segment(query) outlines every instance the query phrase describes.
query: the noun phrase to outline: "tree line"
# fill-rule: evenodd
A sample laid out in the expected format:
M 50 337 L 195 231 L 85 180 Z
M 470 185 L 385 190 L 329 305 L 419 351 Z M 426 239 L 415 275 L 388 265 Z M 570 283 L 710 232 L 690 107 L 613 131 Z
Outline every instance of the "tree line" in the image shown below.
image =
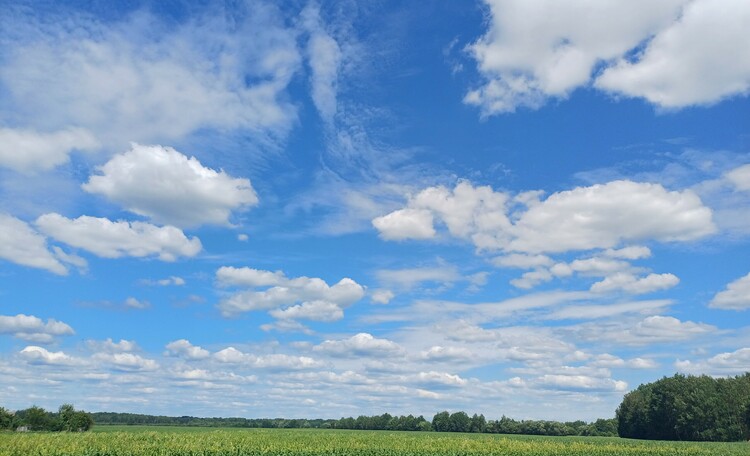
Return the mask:
M 95 424 L 91 414 L 84 411 L 75 410 L 74 406 L 70 404 L 64 404 L 59 407 L 57 412 L 50 412 L 38 406 L 33 406 L 29 408 L 12 412 L 0 406 L 0 430 L 13 430 L 46 431 L 57 432 L 61 431 L 78 432 L 88 431 Z
M 515 420 L 504 416 L 498 420 L 486 420 L 484 416 L 475 414 L 471 416 L 462 411 L 452 413 L 444 411 L 435 415 L 431 421 L 420 415 L 393 416 L 387 413 L 372 416 L 344 417 L 337 419 L 293 419 L 201 418 L 189 416 L 173 417 L 123 413 L 99 412 L 91 414 L 97 424 L 192 426 L 215 427 L 278 428 L 309 428 L 363 430 L 419 431 L 492 433 L 561 436 L 565 435 L 592 436 L 617 436 L 617 422 L 613 419 L 600 419 L 590 423 L 583 421 L 562 422 L 537 420 Z
M 703 441 L 737 441 L 750 439 L 750 372 L 743 375 L 727 378 L 715 378 L 708 376 L 687 376 L 679 374 L 672 377 L 665 377 L 655 382 L 641 385 L 626 395 L 616 412 L 619 433 L 621 437 L 645 439 Z

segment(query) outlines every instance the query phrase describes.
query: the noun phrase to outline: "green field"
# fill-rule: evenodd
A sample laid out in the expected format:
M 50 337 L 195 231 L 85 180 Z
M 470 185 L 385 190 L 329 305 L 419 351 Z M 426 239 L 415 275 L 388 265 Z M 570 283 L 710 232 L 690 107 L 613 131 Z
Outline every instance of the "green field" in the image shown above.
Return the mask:
M 412 432 L 327 430 L 242 429 L 130 426 L 97 426 L 96 432 L 80 433 L 0 433 L 0 456 L 58 455 L 73 456 L 173 456 L 310 455 L 414 456 L 497 455 L 532 456 L 561 455 L 583 456 L 628 455 L 750 455 L 750 446 L 746 443 L 704 443 L 635 441 L 615 438 L 583 437 L 548 437 Z

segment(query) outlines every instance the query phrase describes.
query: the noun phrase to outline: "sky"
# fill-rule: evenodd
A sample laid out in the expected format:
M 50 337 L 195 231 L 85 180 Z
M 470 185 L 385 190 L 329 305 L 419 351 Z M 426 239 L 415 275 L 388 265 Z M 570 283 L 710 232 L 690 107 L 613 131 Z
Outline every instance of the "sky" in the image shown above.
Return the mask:
M 431 416 L 443 410 L 525 419 L 586 420 L 612 417 L 625 392 L 674 373 L 730 376 L 750 371 L 750 50 L 750 3 L 743 0 L 629 0 L 335 1 L 3 1 L 0 10 L 0 406 L 11 409 L 72 403 L 79 409 L 173 415 L 334 418 L 387 413 Z

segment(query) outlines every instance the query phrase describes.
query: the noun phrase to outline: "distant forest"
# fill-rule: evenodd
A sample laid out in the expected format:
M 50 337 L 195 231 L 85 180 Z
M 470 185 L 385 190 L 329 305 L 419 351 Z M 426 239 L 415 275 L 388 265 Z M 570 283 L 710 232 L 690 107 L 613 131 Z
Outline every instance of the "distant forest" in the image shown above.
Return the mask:
M 504 416 L 497 420 L 486 420 L 483 415 L 469 415 L 462 411 L 452 413 L 445 411 L 438 413 L 429 421 L 422 416 L 393 416 L 387 413 L 374 416 L 347 417 L 338 419 L 291 419 L 203 418 L 188 416 L 174 417 L 127 413 L 102 412 L 90 413 L 75 410 L 71 404 L 63 404 L 56 414 L 35 406 L 28 409 L 12 412 L 0 407 L 0 429 L 42 431 L 86 431 L 95 424 L 108 425 L 149 425 L 252 428 L 305 428 L 371 430 L 460 432 L 562 436 L 615 436 L 642 439 L 709 441 L 737 441 L 750 439 L 750 372 L 741 376 L 723 378 L 677 375 L 639 386 L 625 396 L 613 419 L 599 419 L 593 422 L 575 421 L 565 422 L 538 420 L 515 420 Z
M 451 413 L 446 411 L 436 414 L 430 422 L 422 416 L 393 416 L 387 413 L 374 416 L 347 417 L 339 419 L 294 419 L 198 418 L 189 416 L 175 417 L 103 412 L 91 413 L 96 424 L 202 426 L 211 427 L 280 428 L 305 428 L 371 430 L 416 431 L 461 432 L 518 434 L 561 436 L 566 435 L 595 436 L 617 436 L 617 422 L 613 419 L 600 419 L 592 423 L 581 421 L 563 422 L 535 420 L 516 420 L 504 417 L 498 420 L 486 420 L 484 416 L 475 414 L 471 416 L 462 411 Z

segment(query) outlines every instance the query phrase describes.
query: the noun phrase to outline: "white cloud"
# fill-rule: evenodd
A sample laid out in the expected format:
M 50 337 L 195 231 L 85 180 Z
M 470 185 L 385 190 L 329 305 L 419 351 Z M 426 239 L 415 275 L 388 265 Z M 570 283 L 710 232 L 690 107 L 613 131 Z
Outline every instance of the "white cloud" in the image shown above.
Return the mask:
M 562 390 L 585 391 L 609 391 L 622 392 L 627 391 L 628 386 L 626 382 L 605 378 L 601 378 L 582 375 L 564 375 L 548 374 L 537 378 L 534 383 L 542 387 Z
M 488 187 L 474 187 L 466 181 L 460 182 L 453 191 L 443 187 L 430 187 L 409 199 L 407 207 L 373 220 L 374 225 L 385 239 L 425 238 L 421 235 L 411 236 L 407 231 L 398 231 L 395 237 L 391 227 L 400 226 L 406 210 L 423 213 L 427 224 L 421 228 L 435 232 L 431 222 L 434 216 L 443 222 L 452 236 L 471 240 L 478 249 L 493 250 L 530 254 L 560 253 L 574 250 L 611 249 L 623 243 L 644 240 L 655 240 L 665 242 L 694 240 L 716 232 L 716 228 L 711 219 L 712 213 L 691 190 L 667 191 L 662 185 L 621 180 L 551 194 L 545 201 L 526 202 L 526 210 L 510 214 L 508 209 L 509 195 L 494 191 Z M 388 225 L 378 222 L 388 218 Z
M 685 106 L 710 104 L 734 95 L 745 95 L 750 87 L 750 51 L 744 46 L 736 46 L 746 38 L 747 26 L 750 21 L 750 4 L 743 0 L 696 0 L 686 4 L 679 19 L 657 33 L 633 62 L 622 58 L 614 65 L 606 69 L 596 81 L 596 87 L 628 96 L 641 97 L 662 108 L 680 108 Z
M 585 0 L 558 2 L 554 0 L 529 1 L 525 0 L 485 0 L 489 7 L 489 28 L 486 34 L 467 49 L 477 61 L 479 71 L 484 80 L 484 85 L 468 93 L 463 101 L 480 107 L 484 116 L 505 112 L 512 112 L 519 107 L 539 108 L 550 97 L 565 98 L 576 88 L 588 85 L 595 66 L 601 62 L 620 57 L 653 34 L 674 21 L 687 0 L 670 0 L 655 2 L 644 0 L 625 2 L 610 0 L 592 2 Z
M 32 15 L 17 16 L 17 21 L 3 23 L 7 26 L 3 64 L 0 68 L 0 82 L 8 95 L 6 115 L 17 123 L 48 131 L 65 129 L 72 125 L 89 130 L 103 143 L 123 147 L 130 141 L 154 142 L 181 138 L 199 129 L 244 129 L 260 136 L 283 134 L 295 120 L 295 109 L 283 96 L 288 84 L 300 65 L 295 31 L 285 26 L 274 5 L 255 1 L 241 7 L 243 11 L 232 14 L 219 10 L 214 14 L 204 14 L 201 19 L 174 23 L 163 23 L 148 13 L 131 14 L 120 21 L 99 22 L 88 16 L 71 15 L 50 21 L 34 21 Z
M 628 313 L 647 314 L 653 314 L 663 310 L 674 303 L 670 300 L 660 299 L 662 300 L 651 300 L 599 305 L 577 305 L 564 307 L 553 312 L 544 318 L 549 319 L 590 319 L 609 318 Z
M 654 360 L 641 358 L 638 357 L 627 360 L 621 358 L 610 354 L 606 354 L 597 355 L 590 365 L 595 367 L 616 368 L 645 369 L 650 369 L 658 367 L 658 365 Z
M 224 316 L 229 316 L 250 311 L 268 310 L 276 318 L 286 320 L 299 318 L 320 321 L 334 321 L 343 317 L 343 309 L 362 299 L 365 294 L 365 289 L 352 279 L 344 278 L 330 287 L 323 279 L 305 277 L 289 278 L 281 271 L 272 272 L 248 268 L 221 267 L 216 273 L 217 281 L 220 285 L 229 286 L 233 285 L 256 287 L 272 286 L 268 289 L 239 291 L 223 299 L 217 306 Z
M 52 254 L 48 249 L 45 237 L 39 234 L 23 221 L 9 215 L 0 213 L 0 258 L 22 265 L 37 268 L 44 269 L 59 275 L 66 275 L 68 271 L 61 261 Z
M 207 224 L 228 225 L 232 210 L 243 210 L 258 203 L 258 199 L 249 179 L 231 177 L 223 171 L 218 171 L 205 167 L 194 157 L 188 157 L 169 147 L 133 144 L 129 151 L 115 156 L 99 169 L 101 174 L 92 176 L 82 187 L 86 192 L 101 194 L 132 212 L 150 218 L 159 223 L 185 227 Z
M 49 170 L 68 161 L 69 155 L 73 150 L 90 151 L 99 148 L 99 143 L 89 131 L 79 128 L 70 128 L 50 133 L 41 133 L 33 130 L 21 129 L 0 128 L 0 165 L 24 173 L 30 173 Z
M 84 216 L 72 220 L 55 213 L 41 215 L 36 221 L 36 225 L 45 234 L 69 245 L 83 249 L 105 258 L 117 258 L 125 256 L 142 257 L 154 255 L 164 261 L 173 261 L 182 256 L 191 258 L 201 251 L 202 246 L 198 237 L 187 238 L 181 230 L 172 226 L 159 227 L 145 222 L 110 221 L 109 219 Z
M 750 163 L 731 170 L 725 174 L 725 178 L 730 182 L 731 182 L 736 189 L 742 191 L 750 191 Z
M 229 267 L 225 266 L 219 268 L 216 273 L 216 278 L 219 285 L 226 286 L 237 286 L 256 287 L 275 286 L 284 284 L 288 280 L 282 271 L 277 271 L 273 272 L 246 267 L 241 268 Z
M 716 328 L 710 325 L 688 321 L 683 322 L 674 317 L 664 316 L 652 316 L 646 318 L 637 324 L 633 329 L 631 334 L 636 337 L 641 337 L 647 340 L 654 340 L 675 341 L 684 340 L 716 330 Z
M 464 361 L 472 359 L 474 356 L 471 351 L 465 348 L 461 347 L 432 346 L 428 350 L 421 352 L 420 357 L 425 360 L 430 361 L 435 361 L 439 362 L 444 361 Z
M 608 249 L 601 253 L 602 255 L 608 257 L 629 260 L 634 260 L 648 258 L 651 256 L 651 251 L 648 247 L 642 246 L 629 246 L 618 249 Z
M 198 360 L 207 358 L 210 356 L 210 352 L 198 346 L 194 346 L 187 339 L 181 339 L 170 342 L 166 346 L 166 355 L 182 357 L 191 360 Z
M 301 14 L 303 24 L 309 35 L 306 52 L 311 71 L 310 81 L 312 99 L 322 118 L 328 122 L 332 122 L 337 110 L 337 88 L 338 72 L 342 59 L 342 54 L 339 46 L 335 39 L 326 31 L 321 23 L 319 7 L 315 2 L 310 2 Z
M 289 319 L 294 320 L 301 319 L 315 321 L 329 322 L 341 320 L 344 316 L 343 309 L 337 304 L 332 302 L 321 300 L 308 301 L 282 309 L 274 309 L 268 313 L 276 319 Z
M 128 309 L 147 309 L 152 305 L 147 301 L 139 300 L 133 297 L 128 297 L 124 302 L 124 307 Z
M 86 342 L 87 346 L 93 351 L 111 353 L 123 353 L 135 351 L 138 347 L 135 341 L 130 341 L 122 339 L 118 342 L 114 342 L 110 337 L 108 339 L 101 341 L 90 340 Z
M 545 255 L 531 255 L 514 253 L 508 255 L 497 257 L 492 260 L 492 264 L 498 267 L 516 268 L 523 269 L 530 269 L 545 266 L 552 266 L 553 260 Z
M 373 219 L 372 224 L 379 232 L 382 238 L 388 240 L 421 239 L 427 239 L 432 238 L 437 234 L 433 227 L 433 217 L 430 211 L 422 209 L 407 209 L 409 208 L 395 211 L 383 216 Z
M 414 382 L 423 385 L 435 387 L 461 387 L 467 385 L 468 381 L 458 375 L 444 372 L 428 371 L 430 372 L 420 372 L 414 375 L 410 379 Z
M 70 326 L 63 322 L 52 319 L 48 319 L 46 323 L 41 319 L 34 316 L 22 314 L 12 316 L 8 316 L 0 315 L 0 334 L 8 334 L 14 337 L 31 342 L 42 343 L 52 343 L 56 337 L 70 335 L 76 333 Z
M 51 352 L 41 347 L 35 346 L 28 346 L 19 352 L 22 358 L 31 364 L 60 365 L 72 365 L 79 364 L 81 361 L 68 355 L 61 351 L 57 352 Z
M 155 284 L 161 286 L 182 286 L 186 284 L 186 282 L 183 278 L 176 276 L 171 276 L 164 279 L 160 279 L 156 281 L 149 281 L 146 283 Z
M 368 333 L 359 333 L 349 338 L 337 340 L 327 340 L 314 347 L 313 350 L 337 357 L 357 357 L 361 356 L 370 357 L 389 357 L 403 355 L 403 349 L 396 343 L 387 339 L 380 339 L 375 337 Z
M 740 310 L 750 309 L 750 272 L 748 274 L 728 284 L 726 289 L 716 294 L 709 304 L 709 307 L 714 308 Z
M 603 281 L 594 283 L 591 287 L 591 292 L 603 293 L 615 291 L 622 291 L 632 294 L 641 294 L 650 293 L 654 291 L 669 289 L 677 285 L 680 281 L 678 277 L 670 273 L 660 274 L 651 274 L 640 278 L 628 273 L 617 273 L 606 277 Z
M 523 214 L 515 225 L 517 236 L 507 245 L 507 249 L 533 253 L 550 252 L 559 252 L 597 248 L 613 248 L 624 242 L 652 239 L 665 242 L 695 240 L 717 231 L 711 219 L 711 212 L 692 191 L 668 191 L 658 184 L 640 183 L 628 181 L 615 181 L 605 184 L 578 188 L 553 194 L 542 203 L 532 206 Z
M 284 354 L 253 355 L 245 353 L 233 347 L 229 347 L 213 354 L 213 358 L 219 362 L 229 364 L 240 364 L 245 366 L 278 371 L 309 369 L 322 367 L 320 363 L 312 358 L 304 356 L 296 356 Z
M 379 281 L 385 285 L 402 289 L 409 290 L 422 283 L 427 282 L 435 282 L 446 285 L 450 284 L 463 278 L 454 266 L 447 265 L 444 266 L 387 270 L 385 269 L 376 271 L 376 276 Z
M 741 348 L 733 352 L 722 353 L 705 360 L 698 361 L 678 360 L 674 364 L 679 371 L 695 374 L 732 375 L 738 375 L 750 371 L 750 348 Z
M 680 342 L 711 334 L 717 330 L 716 326 L 688 321 L 682 321 L 670 316 L 652 315 L 634 323 L 630 322 L 620 323 L 614 322 L 590 323 L 577 327 L 584 339 L 638 346 L 661 343 L 673 343 Z
M 157 362 L 151 359 L 148 359 L 136 354 L 124 352 L 119 353 L 101 352 L 93 354 L 92 360 L 103 363 L 110 366 L 115 369 L 123 371 L 156 371 L 159 367 Z
M 378 289 L 371 292 L 370 296 L 371 302 L 375 304 L 387 304 L 396 296 L 391 290 L 383 289 Z
M 477 62 L 484 84 L 467 93 L 463 102 L 480 107 L 483 116 L 515 111 L 519 107 L 538 109 L 550 98 L 565 99 L 577 88 L 590 86 L 594 75 L 594 88 L 634 97 L 642 97 L 659 107 L 670 108 L 709 104 L 730 96 L 746 94 L 750 85 L 750 50 L 736 48 L 735 44 L 743 41 L 746 23 L 750 20 L 750 7 L 742 0 L 669 0 L 657 2 L 642 0 L 628 2 L 575 0 L 562 3 L 551 0 L 485 0 L 489 7 L 489 27 L 485 35 L 467 48 Z M 604 70 L 596 76 L 599 65 L 604 65 Z

